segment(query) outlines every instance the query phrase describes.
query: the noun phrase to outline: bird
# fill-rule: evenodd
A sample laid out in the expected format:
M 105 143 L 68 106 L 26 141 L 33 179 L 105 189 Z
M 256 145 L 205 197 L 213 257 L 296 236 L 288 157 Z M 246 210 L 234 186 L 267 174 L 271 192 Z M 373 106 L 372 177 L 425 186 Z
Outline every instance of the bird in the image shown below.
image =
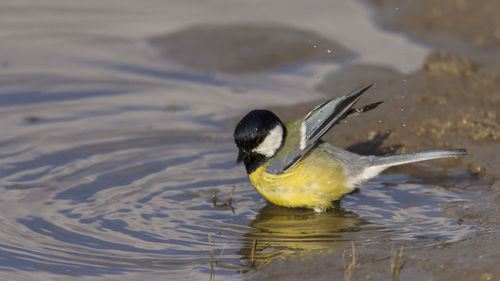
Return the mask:
M 381 172 L 389 167 L 421 161 L 449 157 L 456 157 L 468 155 L 466 149 L 452 149 L 434 150 L 387 156 L 363 156 L 332 145 L 321 140 L 322 136 L 338 122 L 351 115 L 371 110 L 378 106 L 381 102 L 374 103 L 358 108 L 353 107 L 363 94 L 374 85 L 370 84 L 343 96 L 332 99 L 320 104 L 308 112 L 304 117 L 285 123 L 269 110 L 255 109 L 246 114 L 237 124 L 234 131 L 234 140 L 238 149 L 237 164 L 243 162 L 250 181 L 257 191 L 269 202 L 284 207 L 312 209 L 319 214 L 334 207 L 334 202 L 338 202 L 343 196 L 353 191 L 362 183 L 377 176 Z

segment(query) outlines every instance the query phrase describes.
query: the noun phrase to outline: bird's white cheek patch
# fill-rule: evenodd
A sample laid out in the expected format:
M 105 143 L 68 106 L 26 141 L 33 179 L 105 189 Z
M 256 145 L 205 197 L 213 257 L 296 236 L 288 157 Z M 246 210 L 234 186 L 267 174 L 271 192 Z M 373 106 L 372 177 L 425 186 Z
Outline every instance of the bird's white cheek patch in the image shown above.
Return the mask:
M 256 147 L 256 148 L 252 151 L 258 153 L 267 157 L 272 157 L 276 152 L 281 145 L 283 137 L 283 130 L 282 126 L 279 124 L 273 128 L 269 133 L 261 144 Z

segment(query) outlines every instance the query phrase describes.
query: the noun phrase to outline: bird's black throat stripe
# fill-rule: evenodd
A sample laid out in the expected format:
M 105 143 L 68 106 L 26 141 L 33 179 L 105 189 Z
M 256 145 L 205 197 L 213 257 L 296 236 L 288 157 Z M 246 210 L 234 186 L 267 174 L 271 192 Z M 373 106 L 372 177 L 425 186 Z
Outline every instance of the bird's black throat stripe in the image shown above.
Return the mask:
M 244 156 L 246 157 L 243 160 L 247 173 L 247 174 L 251 174 L 252 173 L 259 167 L 265 163 L 269 158 L 266 157 L 266 156 L 255 153 L 250 153 Z

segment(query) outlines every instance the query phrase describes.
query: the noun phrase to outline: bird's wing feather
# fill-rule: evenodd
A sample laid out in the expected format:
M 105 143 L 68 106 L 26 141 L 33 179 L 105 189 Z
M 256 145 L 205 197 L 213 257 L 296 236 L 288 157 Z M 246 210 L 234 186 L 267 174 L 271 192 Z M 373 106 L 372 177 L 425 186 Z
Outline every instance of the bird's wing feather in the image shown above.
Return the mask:
M 272 159 L 266 169 L 267 173 L 278 174 L 293 166 L 303 158 L 318 142 L 323 135 L 334 125 L 346 115 L 352 113 L 350 110 L 355 103 L 359 100 L 360 96 L 374 85 L 372 84 L 344 96 L 330 100 L 317 106 L 306 115 L 300 125 L 300 140 L 294 147 L 281 157 L 277 157 Z

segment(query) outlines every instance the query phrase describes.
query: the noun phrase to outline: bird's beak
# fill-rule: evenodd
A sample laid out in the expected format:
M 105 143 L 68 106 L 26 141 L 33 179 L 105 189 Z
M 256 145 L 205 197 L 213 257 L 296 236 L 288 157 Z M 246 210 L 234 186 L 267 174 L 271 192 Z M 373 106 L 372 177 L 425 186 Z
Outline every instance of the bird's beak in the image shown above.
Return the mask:
M 240 148 L 236 162 L 236 164 L 240 164 L 245 158 L 246 155 L 245 152 L 241 149 Z

